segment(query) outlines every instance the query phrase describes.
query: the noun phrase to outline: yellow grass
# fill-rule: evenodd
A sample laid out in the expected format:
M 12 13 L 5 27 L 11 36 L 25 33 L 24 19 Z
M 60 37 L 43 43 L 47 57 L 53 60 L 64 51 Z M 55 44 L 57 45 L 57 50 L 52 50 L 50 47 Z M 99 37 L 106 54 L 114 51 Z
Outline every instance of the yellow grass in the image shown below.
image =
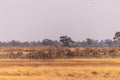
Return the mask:
M 46 60 L 40 59 L 12 59 L 8 58 L 6 59 L 1 58 L 0 61 L 0 80 L 120 80 L 120 58 L 100 58 L 86 58 L 79 57 L 81 58 L 67 59 L 44 59 Z M 34 51 L 40 50 L 48 47 L 21 47 L 23 48 L 15 47 L 0 47 L 0 54 L 7 54 L 11 52 L 18 52 L 20 51 L 24 53 L 22 54 L 28 54 L 29 51 L 34 50 L 36 50 Z M 114 48 L 113 46 L 113 50 L 114 49 L 117 50 L 116 54 L 120 54 L 119 48 Z M 107 47 L 105 48 L 99 48 L 102 49 L 108 49 L 107 51 L 109 52 L 109 49 L 112 49 L 112 48 Z M 74 50 L 76 48 L 71 48 L 71 50 Z M 80 48 L 80 50 L 83 50 L 85 48 Z M 97 49 L 96 47 L 95 50 Z
M 12 67 L 0 68 L 0 80 L 120 80 L 120 68 L 118 67 L 107 67 L 109 66 L 105 67 L 79 67 L 81 66 L 77 67 L 50 67 L 45 66 L 41 67 Z
M 97 59 L 93 58 L 95 59 L 68 59 L 48 60 L 22 60 L 18 59 L 14 60 L 6 59 L 1 59 L 0 61 L 0 65 L 4 65 L 5 66 L 0 66 L 0 80 L 120 80 L 120 67 L 119 62 L 120 64 L 120 58 L 116 58 L 112 59 L 108 58 L 104 59 Z M 37 65 L 36 67 L 36 63 L 41 65 Z M 52 65 L 53 63 L 51 62 L 54 62 L 54 65 Z M 66 62 L 68 63 L 66 67 Z M 18 64 L 19 62 L 20 64 L 20 65 Z M 73 63 L 74 65 L 74 66 L 72 65 Z M 33 65 L 28 65 L 31 64 Z

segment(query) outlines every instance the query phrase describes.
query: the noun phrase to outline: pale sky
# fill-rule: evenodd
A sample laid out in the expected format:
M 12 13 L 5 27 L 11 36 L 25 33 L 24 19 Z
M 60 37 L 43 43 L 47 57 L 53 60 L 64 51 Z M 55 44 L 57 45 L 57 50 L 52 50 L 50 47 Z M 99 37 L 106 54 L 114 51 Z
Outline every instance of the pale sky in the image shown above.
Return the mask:
M 80 40 L 84 40 L 87 38 L 100 39 L 98 40 L 105 39 L 112 39 L 115 33 L 115 32 L 120 31 L 120 0 L 0 0 L 0 41 L 18 40 L 21 41 L 31 41 L 36 40 L 34 41 L 45 39 L 43 38 L 48 38 L 53 40 L 57 39 L 58 40 L 61 35 L 66 35 L 70 36 L 73 40 L 77 41 Z

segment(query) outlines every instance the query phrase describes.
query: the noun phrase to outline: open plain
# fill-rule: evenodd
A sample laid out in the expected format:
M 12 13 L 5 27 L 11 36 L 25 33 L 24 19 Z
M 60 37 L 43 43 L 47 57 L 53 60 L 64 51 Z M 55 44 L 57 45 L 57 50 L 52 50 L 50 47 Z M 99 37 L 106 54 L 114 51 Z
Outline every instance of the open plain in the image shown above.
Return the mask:
M 78 47 L 74 48 L 64 47 L 0 47 L 0 80 L 120 80 L 120 48 L 118 47 Z
M 0 62 L 0 80 L 119 80 L 120 78 L 120 59 L 118 58 L 102 58 L 98 59 L 94 58 L 86 59 L 80 59 L 74 58 L 76 59 L 61 59 L 39 60 L 21 59 L 1 59 Z

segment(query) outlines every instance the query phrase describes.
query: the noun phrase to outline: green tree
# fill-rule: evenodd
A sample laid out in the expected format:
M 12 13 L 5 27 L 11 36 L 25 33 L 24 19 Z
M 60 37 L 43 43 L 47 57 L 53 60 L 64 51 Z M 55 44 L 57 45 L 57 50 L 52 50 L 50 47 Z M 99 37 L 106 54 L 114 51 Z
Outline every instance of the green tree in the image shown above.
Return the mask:
M 86 39 L 88 45 L 91 46 L 93 42 L 93 40 L 89 38 Z
M 115 35 L 116 36 L 112 39 L 119 40 L 120 40 L 120 32 L 116 32 Z
M 64 46 L 71 46 L 71 45 L 74 41 L 68 36 L 60 36 L 60 42 L 62 42 Z

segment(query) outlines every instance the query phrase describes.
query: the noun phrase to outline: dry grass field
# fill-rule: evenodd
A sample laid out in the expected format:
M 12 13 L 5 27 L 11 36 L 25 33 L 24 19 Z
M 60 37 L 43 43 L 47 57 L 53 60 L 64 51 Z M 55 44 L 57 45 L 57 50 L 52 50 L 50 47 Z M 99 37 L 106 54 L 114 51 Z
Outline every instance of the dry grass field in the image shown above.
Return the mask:
M 55 47 L 52 48 L 48 47 L 0 47 L 0 80 L 120 80 L 120 48 L 118 47 L 105 47 L 101 48 L 97 47 L 91 48 L 77 48 Z
M 11 59 L 1 59 L 0 62 L 0 80 L 120 80 L 120 58 L 107 58 L 97 59 L 94 58 L 90 59 L 66 59 L 48 60 L 35 60 Z

